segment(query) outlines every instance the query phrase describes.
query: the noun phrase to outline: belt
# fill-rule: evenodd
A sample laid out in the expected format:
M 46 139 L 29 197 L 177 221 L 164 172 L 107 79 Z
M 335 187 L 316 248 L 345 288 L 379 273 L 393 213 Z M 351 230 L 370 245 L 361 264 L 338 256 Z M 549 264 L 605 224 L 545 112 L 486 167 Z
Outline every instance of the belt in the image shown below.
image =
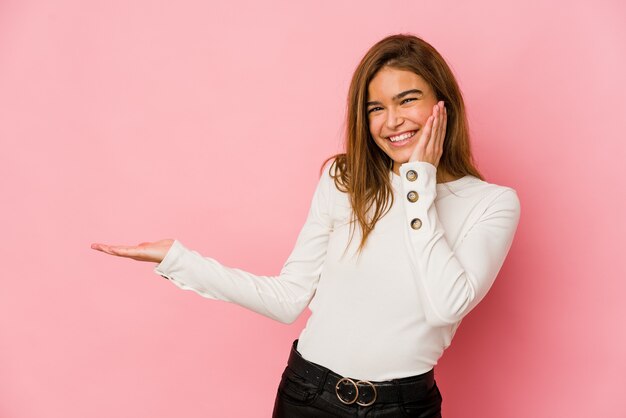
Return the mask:
M 335 394 L 340 401 L 345 404 L 351 404 L 355 403 L 362 406 L 368 406 L 378 402 L 382 403 L 419 401 L 425 398 L 428 392 L 434 386 L 434 368 L 424 374 L 385 381 L 371 381 L 354 379 L 342 376 L 323 366 L 304 359 L 297 350 L 297 339 L 293 342 L 288 361 L 288 367 L 301 377 L 316 384 L 323 389 Z

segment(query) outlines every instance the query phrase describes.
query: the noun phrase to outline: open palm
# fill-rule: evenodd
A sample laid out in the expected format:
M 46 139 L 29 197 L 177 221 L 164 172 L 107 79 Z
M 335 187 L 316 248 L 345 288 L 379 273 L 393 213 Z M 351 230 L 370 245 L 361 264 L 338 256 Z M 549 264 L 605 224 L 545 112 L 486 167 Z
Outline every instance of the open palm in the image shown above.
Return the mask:
M 153 242 L 143 242 L 135 246 L 118 246 L 95 243 L 91 244 L 91 248 L 112 255 L 134 259 L 139 261 L 154 262 L 160 263 L 164 258 L 175 240 L 173 239 L 164 239 Z

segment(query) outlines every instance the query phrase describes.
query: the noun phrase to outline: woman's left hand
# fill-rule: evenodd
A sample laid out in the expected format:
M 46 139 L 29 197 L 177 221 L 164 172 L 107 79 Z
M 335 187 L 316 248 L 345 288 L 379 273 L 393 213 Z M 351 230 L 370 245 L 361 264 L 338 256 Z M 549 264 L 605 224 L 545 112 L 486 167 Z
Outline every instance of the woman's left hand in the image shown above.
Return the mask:
M 446 132 L 447 112 L 443 101 L 439 101 L 433 108 L 433 114 L 429 117 L 418 141 L 408 162 L 419 161 L 427 162 L 437 167 L 443 151 L 443 144 Z

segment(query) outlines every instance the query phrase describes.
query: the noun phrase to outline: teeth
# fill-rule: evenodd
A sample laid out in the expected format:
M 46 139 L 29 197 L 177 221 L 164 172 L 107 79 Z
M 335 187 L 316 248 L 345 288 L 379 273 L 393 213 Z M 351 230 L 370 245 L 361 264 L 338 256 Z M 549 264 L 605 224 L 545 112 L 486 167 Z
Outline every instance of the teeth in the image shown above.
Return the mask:
M 399 136 L 393 137 L 389 137 L 389 138 L 392 142 L 396 142 L 401 141 L 407 139 L 411 137 L 416 133 L 414 132 L 408 132 L 410 133 L 406 133 Z

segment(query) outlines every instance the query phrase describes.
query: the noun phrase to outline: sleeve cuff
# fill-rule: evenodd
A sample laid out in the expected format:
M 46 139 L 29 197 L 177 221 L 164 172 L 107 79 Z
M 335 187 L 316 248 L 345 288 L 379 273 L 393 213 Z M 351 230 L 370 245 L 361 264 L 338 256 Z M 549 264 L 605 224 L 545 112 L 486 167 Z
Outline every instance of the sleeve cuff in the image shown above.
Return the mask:
M 436 178 L 437 168 L 431 163 L 420 161 L 413 161 L 402 164 L 399 169 L 402 182 L 405 187 L 415 185 L 417 185 L 422 188 L 427 186 L 436 185 Z
M 418 239 L 423 236 L 425 238 L 432 234 L 434 226 L 429 211 L 434 203 L 437 193 L 436 183 L 437 179 L 437 168 L 429 162 L 413 161 L 401 165 L 399 170 L 400 172 L 402 188 L 402 197 L 404 204 L 406 216 L 407 228 L 409 229 L 412 239 Z
M 169 280 L 171 278 L 169 274 L 172 270 L 175 264 L 179 259 L 186 249 L 180 241 L 174 239 L 174 242 L 166 254 L 164 258 L 160 263 L 156 264 L 153 271 L 163 277 Z

